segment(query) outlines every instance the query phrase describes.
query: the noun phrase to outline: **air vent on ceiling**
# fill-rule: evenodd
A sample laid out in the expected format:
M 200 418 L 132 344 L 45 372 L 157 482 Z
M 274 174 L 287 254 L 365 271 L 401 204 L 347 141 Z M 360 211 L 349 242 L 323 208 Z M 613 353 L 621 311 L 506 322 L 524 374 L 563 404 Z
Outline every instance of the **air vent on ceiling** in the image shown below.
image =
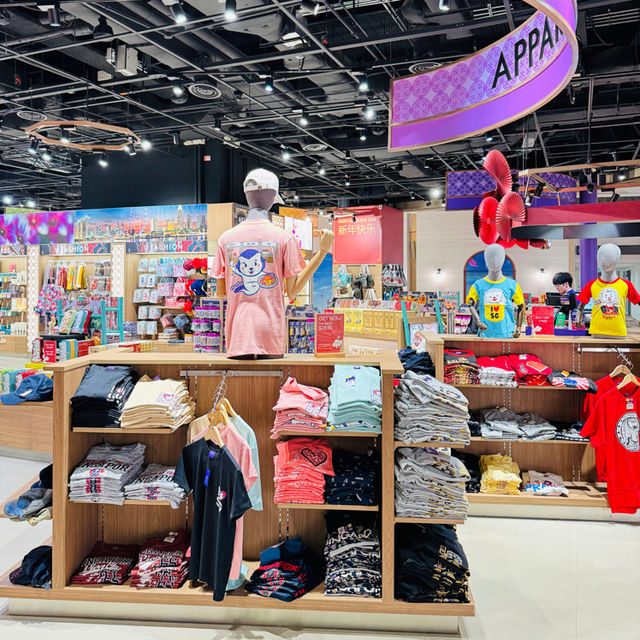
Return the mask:
M 215 85 L 204 82 L 195 82 L 187 86 L 189 93 L 198 98 L 206 100 L 218 100 L 222 95 L 220 90 Z
M 442 63 L 433 62 L 427 61 L 423 61 L 412 64 L 409 68 L 409 73 L 412 74 L 420 73 L 432 70 L 442 65 Z
M 323 151 L 327 149 L 327 145 L 323 143 L 316 142 L 310 143 L 303 145 L 303 150 L 309 152 L 319 152 Z
M 16 113 L 18 117 L 24 120 L 35 122 L 43 121 L 47 119 L 46 115 L 40 112 L 31 110 L 18 110 Z

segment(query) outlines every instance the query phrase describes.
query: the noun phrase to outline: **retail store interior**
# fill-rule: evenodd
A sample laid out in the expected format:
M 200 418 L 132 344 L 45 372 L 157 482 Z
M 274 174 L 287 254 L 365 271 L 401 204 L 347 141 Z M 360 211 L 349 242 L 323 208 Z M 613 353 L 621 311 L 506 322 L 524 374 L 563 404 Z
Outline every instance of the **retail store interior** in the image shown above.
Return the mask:
M 640 640 L 640 119 L 640 3 L 636 0 L 124 0 L 0 0 L 0 638 L 135 638 L 337 640 L 421 638 L 483 640 Z

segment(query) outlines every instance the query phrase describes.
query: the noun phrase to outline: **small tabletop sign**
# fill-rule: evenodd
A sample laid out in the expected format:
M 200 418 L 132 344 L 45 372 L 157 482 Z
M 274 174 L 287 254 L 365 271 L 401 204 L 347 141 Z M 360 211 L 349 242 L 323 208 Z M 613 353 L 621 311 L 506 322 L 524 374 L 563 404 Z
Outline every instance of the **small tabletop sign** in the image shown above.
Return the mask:
M 344 314 L 340 313 L 320 313 L 315 315 L 315 357 L 344 356 Z

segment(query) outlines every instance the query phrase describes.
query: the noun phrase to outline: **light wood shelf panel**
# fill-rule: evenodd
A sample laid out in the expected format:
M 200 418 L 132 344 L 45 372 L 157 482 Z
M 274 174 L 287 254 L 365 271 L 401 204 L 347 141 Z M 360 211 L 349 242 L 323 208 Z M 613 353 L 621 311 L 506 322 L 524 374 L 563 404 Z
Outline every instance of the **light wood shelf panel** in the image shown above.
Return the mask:
M 280 509 L 303 510 L 341 511 L 364 511 L 375 512 L 379 511 L 379 506 L 375 505 L 374 506 L 354 505 L 331 504 L 325 503 L 321 504 L 313 503 L 277 503 L 276 507 Z
M 134 434 L 145 435 L 151 435 L 156 434 L 160 435 L 167 434 L 172 434 L 179 430 L 181 426 L 176 429 L 164 428 L 153 428 L 149 429 L 141 428 L 122 428 L 118 427 L 114 428 L 86 427 L 74 427 L 70 431 L 80 433 L 106 433 L 120 435 Z
M 470 503 L 485 504 L 524 505 L 575 507 L 592 507 L 609 508 L 609 503 L 606 492 L 606 483 L 566 482 L 566 486 L 570 492 L 568 496 L 543 496 L 522 492 L 516 495 L 485 494 L 479 493 L 468 493 L 467 497 Z
M 569 388 L 550 385 L 546 386 L 520 385 L 512 387 L 496 385 L 470 384 L 455 384 L 454 387 L 461 389 L 476 389 L 481 390 L 483 389 L 520 391 L 521 390 L 548 391 L 585 391 L 580 389 Z
M 448 524 L 456 525 L 465 523 L 466 519 L 462 518 L 427 518 L 405 517 L 401 517 L 395 516 L 395 524 Z
M 317 437 L 359 437 L 378 438 L 381 434 L 369 432 L 352 432 L 328 430 L 324 431 L 318 430 L 318 432 L 308 433 L 304 433 L 293 431 L 281 430 L 277 432 L 279 436 Z
M 393 442 L 395 448 L 407 447 L 424 448 L 458 448 L 460 449 L 465 448 L 469 445 L 463 443 L 449 442 L 428 442 L 406 443 L 397 440 Z
M 471 442 L 482 442 L 491 443 L 489 442 L 502 443 L 524 444 L 535 445 L 579 445 L 584 446 L 589 444 L 589 441 L 583 441 L 561 440 L 554 439 L 533 441 L 521 439 L 499 439 L 471 436 Z
M 0 506 L 0 518 L 9 518 L 4 513 L 4 508 L 6 504 L 15 500 L 28 490 L 34 483 L 39 481 L 39 477 L 40 476 L 36 475 L 24 485 L 17 490 L 8 497 Z

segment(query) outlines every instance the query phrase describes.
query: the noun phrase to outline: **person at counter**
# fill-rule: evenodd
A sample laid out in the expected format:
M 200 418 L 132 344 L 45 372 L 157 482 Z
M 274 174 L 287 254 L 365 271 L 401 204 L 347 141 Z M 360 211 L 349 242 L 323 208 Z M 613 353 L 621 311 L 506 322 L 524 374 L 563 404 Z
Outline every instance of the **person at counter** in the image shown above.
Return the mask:
M 560 297 L 560 306 L 558 314 L 563 314 L 565 320 L 568 318 L 571 311 L 577 308 L 577 303 L 576 294 L 573 288 L 573 278 L 571 274 L 567 272 L 558 272 L 553 277 L 553 284 Z M 564 325 L 564 320 L 562 324 Z

